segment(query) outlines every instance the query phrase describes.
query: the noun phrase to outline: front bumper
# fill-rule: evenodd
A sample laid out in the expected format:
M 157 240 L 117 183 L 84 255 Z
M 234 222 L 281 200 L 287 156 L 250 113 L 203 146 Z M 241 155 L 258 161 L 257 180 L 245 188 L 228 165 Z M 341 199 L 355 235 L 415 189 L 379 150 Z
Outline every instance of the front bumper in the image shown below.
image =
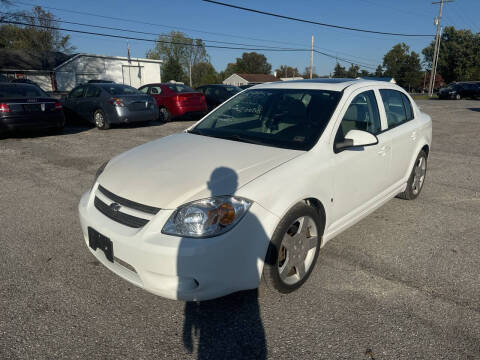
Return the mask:
M 160 210 L 146 225 L 139 229 L 124 226 L 105 216 L 94 207 L 93 202 L 96 185 L 93 190 L 84 194 L 80 201 L 79 208 L 80 221 L 85 241 L 88 247 L 88 226 L 93 228 L 111 240 L 113 244 L 114 262 L 107 260 L 102 250 L 88 248 L 99 261 L 112 271 L 126 280 L 154 294 L 173 299 L 201 301 L 218 297 L 234 292 L 258 287 L 263 268 L 263 264 L 269 241 L 278 222 L 277 217 L 256 203 L 253 204 L 243 219 L 231 231 L 216 237 L 201 239 L 184 238 L 162 234 L 161 229 L 174 210 Z

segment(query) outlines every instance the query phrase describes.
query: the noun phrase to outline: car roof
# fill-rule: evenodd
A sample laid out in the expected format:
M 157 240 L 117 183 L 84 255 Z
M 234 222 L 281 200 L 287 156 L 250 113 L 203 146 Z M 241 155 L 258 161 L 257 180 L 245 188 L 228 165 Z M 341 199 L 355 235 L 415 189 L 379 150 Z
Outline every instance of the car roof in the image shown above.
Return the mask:
M 316 89 L 336 91 L 342 91 L 349 87 L 356 87 L 373 86 L 381 84 L 387 87 L 391 88 L 393 84 L 383 81 L 345 78 L 315 78 L 317 79 L 296 80 L 273 82 L 260 84 L 250 88 L 250 89 L 271 88 L 294 89 Z M 392 87 L 398 87 L 397 85 Z

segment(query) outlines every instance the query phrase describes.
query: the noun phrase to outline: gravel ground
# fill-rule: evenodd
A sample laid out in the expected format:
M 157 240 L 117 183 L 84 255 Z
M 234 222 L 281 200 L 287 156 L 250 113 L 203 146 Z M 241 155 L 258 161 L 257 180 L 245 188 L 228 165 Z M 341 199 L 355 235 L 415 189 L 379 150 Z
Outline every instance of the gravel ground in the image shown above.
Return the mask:
M 153 359 L 244 359 L 480 359 L 480 128 L 480 101 L 417 101 L 423 110 L 433 116 L 434 141 L 429 160 L 429 171 L 422 195 L 415 201 L 393 200 L 325 246 L 310 279 L 300 290 L 285 297 L 266 292 L 259 298 L 256 291 L 248 291 L 201 303 L 189 303 L 167 300 L 150 294 L 125 282 L 95 261 L 84 244 L 77 216 L 77 205 L 81 194 L 91 186 L 94 173 L 104 161 L 129 148 L 183 129 L 191 122 L 176 122 L 163 125 L 118 127 L 105 132 L 80 125 L 67 127 L 64 135 L 21 135 L 0 141 L 0 359 Z

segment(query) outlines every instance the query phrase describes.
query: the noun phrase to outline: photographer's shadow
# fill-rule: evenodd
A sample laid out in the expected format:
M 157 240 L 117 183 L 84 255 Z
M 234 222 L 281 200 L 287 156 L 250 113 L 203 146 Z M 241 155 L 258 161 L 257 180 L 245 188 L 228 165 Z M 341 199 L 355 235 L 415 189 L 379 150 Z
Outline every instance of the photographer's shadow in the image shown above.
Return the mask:
M 253 289 L 235 293 L 218 299 L 198 302 L 186 302 L 185 307 L 183 334 L 183 342 L 187 351 L 191 353 L 197 352 L 197 359 L 266 359 L 267 355 L 265 333 L 262 323 L 258 300 L 258 289 Z M 213 171 L 208 182 L 208 187 L 212 196 L 234 194 L 238 186 L 238 176 L 234 170 L 224 167 L 219 167 Z M 245 276 L 258 276 L 257 264 L 258 260 L 253 251 L 249 255 L 248 248 L 244 254 L 237 254 L 242 257 L 243 264 L 247 264 Z M 258 230 L 263 231 L 263 228 L 258 219 L 254 219 L 254 225 L 258 229 L 252 229 L 252 234 L 261 241 L 262 233 L 258 234 Z

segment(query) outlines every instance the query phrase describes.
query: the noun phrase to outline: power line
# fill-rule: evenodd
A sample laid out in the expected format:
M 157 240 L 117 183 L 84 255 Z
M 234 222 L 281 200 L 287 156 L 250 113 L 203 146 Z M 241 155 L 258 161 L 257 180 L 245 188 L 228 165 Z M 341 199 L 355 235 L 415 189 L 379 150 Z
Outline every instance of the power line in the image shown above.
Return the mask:
M 171 30 L 175 29 L 186 30 L 195 32 L 215 35 L 220 36 L 226 36 L 236 38 L 248 39 L 253 41 L 285 44 L 297 46 L 303 46 L 297 43 L 267 39 L 263 39 L 236 35 L 205 31 L 179 27 L 174 27 L 166 25 L 146 22 L 137 20 L 103 15 L 54 7 L 48 6 L 42 6 L 43 8 L 56 10 L 69 13 L 85 15 L 96 17 L 141 24 L 154 26 L 163 28 L 167 28 Z M 114 28 L 103 26 L 91 25 L 64 21 L 66 20 L 54 20 L 60 22 L 82 25 L 121 31 L 125 31 L 148 35 L 158 35 L 172 37 L 169 35 L 159 34 L 127 29 Z M 256 44 L 255 45 L 222 41 L 201 39 L 202 41 L 216 43 L 256 47 L 254 46 L 261 46 Z M 373 59 L 363 58 L 357 55 L 330 49 L 318 47 L 320 49 L 332 52 L 342 54 L 365 60 L 374 61 Z M 20 4 L 31 6 L 40 6 L 35 4 L 21 1 L 17 1 L 15 5 Z M 262 47 L 275 48 L 272 46 L 261 44 Z M 381 40 L 386 40 L 385 38 L 373 37 L 374 39 Z
M 113 27 L 98 25 L 89 24 L 69 21 L 61 19 L 54 19 L 43 17 L 33 16 L 24 14 L 20 14 L 17 16 L 33 19 L 46 20 L 50 20 L 53 22 L 57 22 L 75 25 L 92 27 L 111 30 L 150 35 L 173 38 L 172 36 L 167 34 L 162 34 L 140 31 L 130 29 Z M 255 47 L 258 45 L 252 44 L 239 43 L 231 42 L 227 42 L 210 40 L 199 38 L 193 40 L 200 40 L 204 42 L 211 42 L 228 44 L 233 45 L 237 45 L 249 47 Z M 265 46 L 265 48 L 270 48 L 278 50 L 296 50 L 298 49 L 287 48 L 283 48 L 271 46 Z M 362 65 L 373 67 L 374 65 L 363 62 L 358 62 L 358 61 L 354 64 Z M 329 49 L 325 49 L 323 50 L 332 51 L 338 53 L 343 53 L 338 51 Z M 356 57 L 356 55 L 345 53 L 344 54 Z M 7 14 L 9 13 L 0 11 L 0 14 Z M 376 60 L 370 59 L 364 59 L 374 61 Z M 325 54 L 320 52 L 318 53 Z M 338 58 L 338 56 L 335 57 Z
M 237 35 L 224 33 L 206 31 L 190 28 L 147 22 L 139 20 L 116 17 L 80 11 L 42 5 L 42 8 L 50 9 L 74 14 L 84 15 L 101 18 L 119 21 L 134 23 L 145 25 L 153 26 L 162 28 L 175 29 L 200 33 L 225 37 L 244 39 L 262 42 L 272 42 L 282 44 L 293 45 L 298 46 L 298 44 L 282 41 L 256 38 Z M 21 4 L 28 6 L 39 6 L 41 5 L 21 1 L 16 1 L 15 5 Z
M 52 22 L 56 22 L 74 25 L 85 26 L 103 29 L 110 30 L 126 32 L 141 34 L 146 35 L 152 35 L 157 36 L 168 37 L 172 38 L 174 36 L 167 34 L 161 34 L 141 31 L 123 28 L 112 27 L 108 26 L 88 24 L 84 23 L 75 22 L 59 19 L 54 19 L 43 17 L 34 16 L 23 14 L 16 14 L 17 17 L 20 17 L 43 20 L 51 20 Z M 200 38 L 196 38 L 193 40 L 200 40 L 204 42 L 209 42 L 225 44 L 233 45 L 248 46 L 258 46 L 254 44 L 237 43 L 213 40 L 209 40 Z M 267 48 L 280 48 L 274 46 L 262 45 Z M 11 14 L 9 13 L 0 11 L 0 14 Z
M 327 27 L 360 32 L 394 36 L 415 37 L 432 37 L 435 35 L 429 34 L 413 34 L 397 33 L 377 31 L 351 27 L 324 23 L 311 20 L 298 18 L 264 11 L 254 9 L 221 2 L 213 0 L 202 0 L 202 1 L 210 3 L 217 5 L 228 7 L 236 9 L 255 13 L 289 20 L 317 25 Z

